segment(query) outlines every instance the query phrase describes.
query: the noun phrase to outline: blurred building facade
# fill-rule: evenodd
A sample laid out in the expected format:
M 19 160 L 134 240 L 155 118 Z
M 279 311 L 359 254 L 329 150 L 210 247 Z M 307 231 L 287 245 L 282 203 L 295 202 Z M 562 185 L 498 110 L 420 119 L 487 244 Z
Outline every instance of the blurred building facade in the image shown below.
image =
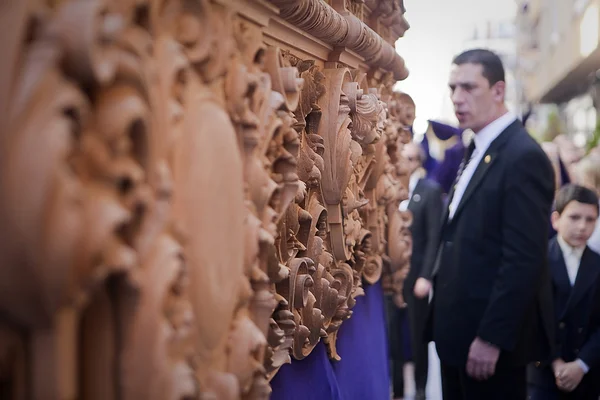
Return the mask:
M 554 112 L 560 121 L 564 132 L 573 138 L 576 144 L 583 145 L 590 139 L 596 126 L 597 112 L 599 107 L 600 55 L 599 41 L 600 37 L 600 0 L 516 0 L 518 8 L 516 19 L 516 49 L 517 55 L 515 69 L 518 82 L 522 82 L 519 100 L 523 108 L 530 104 L 536 104 L 534 114 L 531 118 L 531 128 L 541 134 L 548 129 L 548 123 L 552 121 Z

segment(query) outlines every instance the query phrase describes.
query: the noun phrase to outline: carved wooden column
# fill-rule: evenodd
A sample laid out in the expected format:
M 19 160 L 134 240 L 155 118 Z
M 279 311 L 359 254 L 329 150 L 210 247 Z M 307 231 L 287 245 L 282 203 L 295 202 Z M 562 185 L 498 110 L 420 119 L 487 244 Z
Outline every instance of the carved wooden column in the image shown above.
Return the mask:
M 269 381 L 284 364 L 308 356 L 320 340 L 326 342 L 331 358 L 339 359 L 335 344 L 340 325 L 351 316 L 356 297 L 364 294 L 362 286 L 406 270 L 410 253 L 409 216 L 398 212 L 398 203 L 407 196 L 399 149 L 407 138 L 391 86 L 409 74 L 393 43 L 408 29 L 401 1 L 245 0 L 7 0 L 0 3 L 0 20 L 5 44 L 0 69 L 0 277 L 0 397 L 15 399 L 268 399 Z

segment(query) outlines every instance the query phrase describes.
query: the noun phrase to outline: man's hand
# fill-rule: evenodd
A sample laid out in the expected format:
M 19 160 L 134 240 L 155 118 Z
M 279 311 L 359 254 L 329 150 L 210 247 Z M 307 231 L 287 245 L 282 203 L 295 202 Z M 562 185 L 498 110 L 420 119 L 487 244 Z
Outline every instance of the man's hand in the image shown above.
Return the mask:
M 431 282 L 424 278 L 418 278 L 415 284 L 414 289 L 414 294 L 417 298 L 422 299 L 428 296 L 432 288 L 432 286 Z
M 500 353 L 500 349 L 476 337 L 470 347 L 466 369 L 468 375 L 474 379 L 479 380 L 486 380 L 494 375 L 496 366 Z
M 584 376 L 584 372 L 580 366 L 577 362 L 568 362 L 570 363 L 565 363 L 555 372 L 556 382 L 558 388 L 566 392 L 570 392 L 576 389 L 580 383 Z
M 393 301 L 396 307 L 400 308 L 401 309 L 406 308 L 407 305 L 401 293 L 395 293 L 393 296 Z
M 558 358 L 552 362 L 552 369 L 554 373 L 555 378 L 559 377 L 558 376 L 562 371 L 562 370 L 566 364 L 564 360 L 562 358 Z

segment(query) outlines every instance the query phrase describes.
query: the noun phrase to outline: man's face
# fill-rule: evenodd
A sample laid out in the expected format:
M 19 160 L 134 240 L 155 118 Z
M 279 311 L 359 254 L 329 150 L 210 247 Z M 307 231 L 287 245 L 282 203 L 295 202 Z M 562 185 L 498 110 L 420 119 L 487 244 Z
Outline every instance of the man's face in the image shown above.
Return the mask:
M 461 65 L 453 65 L 451 72 L 449 84 L 451 94 L 451 98 L 454 105 L 456 115 L 461 129 L 471 129 L 476 133 L 482 129 L 497 118 L 498 110 L 503 105 L 504 99 L 505 83 L 501 81 L 491 86 L 488 81 L 483 75 L 483 66 L 479 64 L 466 63 Z
M 552 215 L 552 224 L 554 228 L 569 245 L 576 248 L 584 246 L 594 231 L 595 225 L 598 218 L 598 212 L 596 206 L 590 204 L 586 204 L 575 201 L 570 201 L 560 215 L 555 211 Z
M 417 144 L 413 143 L 409 143 L 403 146 L 401 155 L 406 161 L 408 168 L 409 174 L 412 174 L 415 170 L 421 166 L 420 154 L 419 149 Z
M 407 126 L 411 126 L 414 124 L 415 116 L 415 108 L 413 105 L 409 104 L 405 104 L 404 107 L 404 121 L 403 121 L 406 125 Z

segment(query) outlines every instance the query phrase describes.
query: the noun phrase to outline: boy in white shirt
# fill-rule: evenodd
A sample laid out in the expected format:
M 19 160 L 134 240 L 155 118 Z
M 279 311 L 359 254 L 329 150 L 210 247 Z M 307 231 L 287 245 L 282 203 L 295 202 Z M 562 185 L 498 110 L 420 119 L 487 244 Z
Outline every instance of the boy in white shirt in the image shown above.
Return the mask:
M 546 316 L 554 317 L 554 330 L 546 333 L 550 341 L 550 357 L 544 362 L 538 362 L 529 366 L 528 371 L 529 400 L 598 400 L 600 393 L 600 255 L 589 248 L 586 243 L 594 230 L 599 213 L 598 197 L 594 191 L 579 185 L 566 185 L 558 192 L 555 200 L 556 208 L 552 215 L 552 224 L 558 235 L 549 242 L 548 262 L 550 267 L 553 304 L 548 304 L 552 309 Z

